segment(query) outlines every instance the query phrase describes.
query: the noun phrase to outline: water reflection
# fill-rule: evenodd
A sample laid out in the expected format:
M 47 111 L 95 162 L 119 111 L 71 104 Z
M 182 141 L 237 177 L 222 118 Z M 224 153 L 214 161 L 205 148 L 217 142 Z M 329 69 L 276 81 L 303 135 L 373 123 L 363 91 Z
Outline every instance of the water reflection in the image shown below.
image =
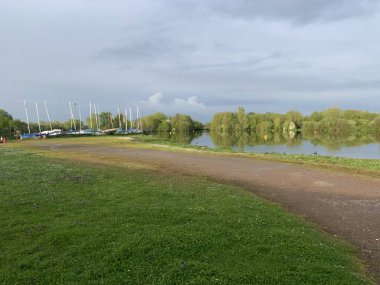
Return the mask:
M 265 145 L 271 146 L 272 145 L 281 145 L 283 144 L 289 146 L 299 145 L 302 141 L 302 137 L 298 135 L 294 134 L 282 133 L 273 133 L 261 134 L 245 132 L 232 132 L 234 133 L 225 132 L 221 133 L 217 132 L 209 132 L 213 145 L 217 147 L 227 147 L 236 148 L 240 150 L 245 150 L 246 146 Z
M 194 140 L 202 136 L 203 132 L 159 132 L 155 133 L 155 135 L 162 139 L 173 142 L 183 144 L 191 144 L 193 140 Z
M 303 139 L 310 141 L 314 145 L 320 145 L 324 146 L 329 150 L 339 150 L 344 147 L 352 147 L 366 145 L 375 143 L 379 143 L 379 139 L 368 135 L 356 134 L 349 134 L 345 135 L 335 136 L 327 134 L 319 135 L 321 134 L 304 134 Z
M 366 145 L 380 142 L 380 138 L 367 135 L 358 134 L 348 135 L 334 136 L 327 134 L 322 135 L 316 134 L 306 134 L 290 132 L 292 133 L 283 133 L 279 132 L 263 134 L 251 133 L 244 132 L 226 133 L 210 132 L 209 134 L 213 142 L 214 146 L 233 147 L 243 148 L 247 146 L 268 145 L 266 146 L 285 145 L 291 147 L 301 145 L 304 141 L 308 141 L 315 146 L 321 145 L 325 147 L 329 150 L 338 150 L 344 147 L 350 147 Z
M 357 134 L 350 134 L 335 136 L 326 134 L 322 135 L 318 134 L 286 133 L 279 132 L 262 134 L 236 131 L 237 132 L 202 132 L 180 133 L 158 133 L 157 135 L 162 138 L 174 142 L 211 147 L 211 148 L 220 147 L 227 148 L 239 151 L 256 152 L 272 152 L 294 154 L 310 154 L 317 153 L 321 155 L 328 155 L 361 158 L 380 158 L 380 137 L 374 137 L 369 135 Z

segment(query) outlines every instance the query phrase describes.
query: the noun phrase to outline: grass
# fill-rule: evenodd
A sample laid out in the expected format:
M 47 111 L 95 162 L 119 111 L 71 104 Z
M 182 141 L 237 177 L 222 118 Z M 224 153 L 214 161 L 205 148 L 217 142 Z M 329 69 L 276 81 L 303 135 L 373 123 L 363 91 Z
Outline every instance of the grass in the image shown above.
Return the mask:
M 182 149 L 224 154 L 244 156 L 260 159 L 294 163 L 326 168 L 341 170 L 358 174 L 363 174 L 373 176 L 380 176 L 380 160 L 376 159 L 362 159 L 315 155 L 292 154 L 270 153 L 250 153 L 246 152 L 242 153 L 229 148 L 222 147 L 216 148 L 210 148 L 203 146 L 195 146 L 173 142 L 154 136 L 138 136 L 137 139 L 140 142 L 155 145 L 169 146 L 173 149 Z
M 329 238 L 311 225 L 275 206 L 244 192 L 239 188 L 211 182 L 201 178 L 178 176 L 172 177 L 146 170 L 84 164 L 48 158 L 15 148 L 2 146 L 0 152 L 0 284 L 196 284 L 372 284 L 363 274 L 362 266 L 356 260 L 352 249 L 338 240 Z

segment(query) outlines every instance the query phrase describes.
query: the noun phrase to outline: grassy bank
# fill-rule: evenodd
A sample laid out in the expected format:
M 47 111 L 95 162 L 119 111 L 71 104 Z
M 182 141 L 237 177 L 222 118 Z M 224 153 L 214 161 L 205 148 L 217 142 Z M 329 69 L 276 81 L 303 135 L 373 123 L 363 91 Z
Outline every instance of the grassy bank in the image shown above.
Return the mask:
M 70 283 L 109 284 L 368 284 L 350 248 L 325 236 L 299 218 L 286 213 L 280 208 L 243 192 L 238 188 L 210 182 L 200 178 L 180 176 L 171 177 L 145 170 L 134 170 L 128 168 L 81 164 L 60 160 L 54 160 L 14 148 L 2 146 L 0 150 L 0 273 L 0 284 L 66 284 Z
M 361 174 L 365 174 L 373 176 L 380 176 L 380 160 L 376 159 L 362 159 L 314 155 L 292 154 L 270 153 L 249 153 L 247 152 L 243 153 L 235 151 L 230 148 L 210 148 L 202 146 L 196 146 L 171 142 L 151 135 L 145 136 L 146 135 L 135 138 L 140 142 L 155 145 L 169 146 L 175 149 L 183 149 L 210 152 L 224 154 L 222 153 L 256 158 L 261 159 L 295 163 L 300 164 L 346 171 Z

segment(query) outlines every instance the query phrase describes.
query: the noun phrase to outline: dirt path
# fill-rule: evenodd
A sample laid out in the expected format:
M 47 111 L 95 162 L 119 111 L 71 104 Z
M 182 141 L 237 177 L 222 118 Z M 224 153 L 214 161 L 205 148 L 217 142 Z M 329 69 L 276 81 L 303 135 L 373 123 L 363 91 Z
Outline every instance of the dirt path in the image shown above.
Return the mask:
M 341 237 L 353 244 L 359 249 L 360 257 L 368 263 L 370 272 L 380 285 L 380 179 L 369 178 L 350 174 L 335 172 L 292 164 L 225 155 L 178 152 L 124 147 L 116 147 L 68 145 L 43 145 L 53 151 L 63 151 L 81 153 L 108 160 L 115 160 L 141 164 L 152 165 L 163 171 L 193 175 L 202 176 L 215 180 L 239 185 L 252 192 L 269 200 L 279 203 L 292 212 L 296 213 L 317 224 L 328 233 Z

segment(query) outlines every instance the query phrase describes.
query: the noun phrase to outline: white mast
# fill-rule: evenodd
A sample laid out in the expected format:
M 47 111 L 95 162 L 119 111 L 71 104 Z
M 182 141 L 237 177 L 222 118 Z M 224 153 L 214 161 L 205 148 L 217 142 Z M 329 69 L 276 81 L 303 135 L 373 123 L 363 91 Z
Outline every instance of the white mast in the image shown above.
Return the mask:
M 137 106 L 136 109 L 136 125 L 137 129 L 140 129 L 139 122 L 139 110 Z
M 94 107 L 95 124 L 95 128 L 98 130 L 98 126 L 97 113 L 96 106 L 95 103 L 93 107 Z
M 139 111 L 139 118 L 140 126 L 140 130 L 143 131 L 142 121 L 141 116 L 140 109 Z
M 90 100 L 89 104 L 90 110 L 90 129 L 92 129 L 92 105 Z
M 80 105 L 78 106 L 79 110 L 79 131 L 81 131 L 82 125 L 80 124 L 82 124 L 81 120 L 82 122 L 81 110 Z
M 39 115 L 37 102 L 35 102 L 37 116 L 39 128 L 39 132 L 41 135 L 41 128 Z
M 100 111 L 99 104 L 97 108 L 98 123 L 99 128 L 99 130 L 101 126 L 100 115 Z
M 128 113 L 126 108 L 125 110 L 125 129 L 127 132 L 128 128 Z
M 73 119 L 74 125 L 74 129 L 77 130 L 76 127 L 76 118 L 77 114 L 76 111 L 77 113 L 77 109 L 76 106 L 77 108 L 77 104 L 75 101 L 74 103 L 74 115 Z
M 26 100 L 24 100 L 24 105 L 25 111 L 27 122 L 28 130 L 30 136 L 31 130 L 30 132 L 30 127 L 28 115 L 26 103 Z
M 132 113 L 132 108 L 130 107 L 129 106 L 130 115 L 129 113 L 130 117 L 130 121 L 131 129 L 133 129 Z
M 120 110 L 120 106 L 118 106 L 118 111 L 119 125 L 120 130 L 121 128 L 121 119 Z
M 69 100 L 69 104 L 71 116 L 71 131 L 73 128 L 73 124 L 74 118 L 72 108 L 71 103 Z
M 53 130 L 52 127 L 51 121 L 48 110 L 46 101 L 44 99 L 44 103 L 48 119 L 51 131 Z

